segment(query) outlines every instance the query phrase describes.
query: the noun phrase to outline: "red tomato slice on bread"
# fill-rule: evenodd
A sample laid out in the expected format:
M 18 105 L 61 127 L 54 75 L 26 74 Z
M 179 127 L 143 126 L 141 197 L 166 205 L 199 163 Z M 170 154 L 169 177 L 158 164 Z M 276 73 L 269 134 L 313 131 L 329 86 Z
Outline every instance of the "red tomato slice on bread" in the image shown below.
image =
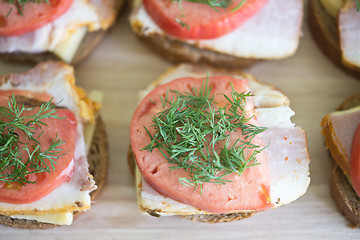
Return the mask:
M 216 10 L 206 4 L 203 4 L 181 0 L 181 7 L 177 1 L 165 0 L 143 0 L 144 5 L 147 12 L 159 27 L 168 34 L 181 39 L 209 39 L 216 38 L 232 31 L 240 26 L 259 11 L 269 0 L 234 0 L 228 7 L 224 8 L 217 7 Z M 235 8 L 240 5 L 242 6 L 238 9 Z
M 350 166 L 350 175 L 352 184 L 354 189 L 360 198 L 360 125 L 358 125 L 358 126 L 353 137 L 352 145 L 351 149 Z
M 16 6 L 5 1 L 1 0 L 0 3 L 0 35 L 7 36 L 15 36 L 27 33 L 35 30 L 58 18 L 66 12 L 70 7 L 74 0 L 48 0 L 49 3 L 42 2 L 40 3 L 29 2 L 24 4 L 24 8 L 20 6 L 21 13 L 19 13 Z
M 48 125 L 43 127 L 44 133 L 39 137 L 37 137 L 41 134 L 42 130 L 37 127 L 35 131 L 35 137 L 40 144 L 42 151 L 48 149 L 51 143 L 57 136 L 63 140 L 65 144 L 61 145 L 62 153 L 67 153 L 56 160 L 55 171 L 34 173 L 27 175 L 27 180 L 37 182 L 34 184 L 30 183 L 22 186 L 20 183 L 7 184 L 1 181 L 0 182 L 0 202 L 19 204 L 31 203 L 42 198 L 51 192 L 63 183 L 70 180 L 74 167 L 74 155 L 76 136 L 76 119 L 74 114 L 68 109 L 57 109 L 57 115 L 63 119 L 48 118 L 41 121 Z M 30 111 L 26 111 L 22 116 L 31 115 L 39 111 L 39 106 Z M 25 139 L 24 135 L 19 131 L 18 133 L 20 142 L 28 142 L 29 140 Z M 21 150 L 22 158 L 24 162 L 28 159 L 26 150 Z M 1 96 L 1 105 L 6 106 L 7 102 L 3 96 Z M 51 167 L 51 164 L 48 159 L 44 159 L 47 166 Z M 30 146 L 34 143 L 30 143 Z
M 211 183 L 203 183 L 201 192 L 199 187 L 195 192 L 193 187 L 183 185 L 179 180 L 179 178 L 189 177 L 189 173 L 182 169 L 176 169 L 170 170 L 170 166 L 176 166 L 168 162 L 159 149 L 155 149 L 151 152 L 142 149 L 150 143 L 150 139 L 144 127 L 154 136 L 155 132 L 152 121 L 154 115 L 165 109 L 160 98 L 167 96 L 167 99 L 172 99 L 176 95 L 168 90 L 176 90 L 183 93 L 187 92 L 191 92 L 193 88 L 200 89 L 205 79 L 188 77 L 177 79 L 165 84 L 161 85 L 149 93 L 141 102 L 135 112 L 131 124 L 131 144 L 136 161 L 140 171 L 146 182 L 163 195 L 184 203 L 194 206 L 199 209 L 214 213 L 219 213 L 230 212 L 236 210 L 264 210 L 274 206 L 270 201 L 270 174 L 267 165 L 266 154 L 262 152 L 257 156 L 257 160 L 262 164 L 246 169 L 241 176 L 235 173 L 227 175 L 224 179 L 231 181 L 223 185 Z M 246 79 L 237 79 L 227 76 L 208 77 L 211 88 L 210 96 L 214 96 L 214 101 L 217 107 L 224 107 L 228 103 L 223 94 L 230 97 L 234 87 L 237 92 L 249 92 L 250 90 Z M 241 131 L 235 131 L 230 134 L 230 145 L 240 138 L 243 138 Z M 254 106 L 252 101 L 246 101 L 245 110 L 253 117 Z M 254 117 L 252 120 L 256 121 Z

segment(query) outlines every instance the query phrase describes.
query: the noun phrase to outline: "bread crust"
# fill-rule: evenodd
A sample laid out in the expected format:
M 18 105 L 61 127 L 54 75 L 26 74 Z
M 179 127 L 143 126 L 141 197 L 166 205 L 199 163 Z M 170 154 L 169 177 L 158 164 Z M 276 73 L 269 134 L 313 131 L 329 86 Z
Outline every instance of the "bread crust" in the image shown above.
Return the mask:
M 351 184 L 346 176 L 339 166 L 335 164 L 333 171 L 331 182 L 331 193 L 334 200 L 340 212 L 350 221 L 351 227 L 356 228 L 360 228 L 360 198 L 354 190 Z M 336 110 L 340 111 L 349 109 L 360 105 L 360 93 L 348 97 L 338 106 Z
M 311 33 L 314 39 L 318 46 L 327 57 L 336 65 L 346 72 L 360 79 L 360 68 L 358 69 L 351 68 L 344 64 L 342 60 L 342 55 L 339 38 L 339 33 L 336 20 L 330 16 L 322 5 L 320 0 L 309 0 L 308 7 L 308 24 L 310 28 Z
M 339 166 L 335 166 L 333 172 L 331 180 L 331 193 L 334 200 L 340 212 L 348 219 L 351 224 L 351 227 L 356 228 L 360 228 L 360 198 L 353 189 L 351 184 L 348 180 Z
M 92 32 L 87 32 L 80 45 L 72 60 L 69 64 L 74 65 L 78 64 L 90 55 L 90 54 L 101 41 L 104 37 L 107 31 L 108 30 L 99 30 Z M 17 51 L 18 52 L 4 53 L 0 53 L 0 58 L 6 61 L 18 63 L 22 63 L 26 62 L 37 63 L 45 61 L 61 61 L 61 59 L 53 53 L 49 51 L 45 52 L 36 53 L 32 53 Z M 124 0 L 115 0 L 117 4 L 115 5 L 118 13 L 126 1 Z
M 216 52 L 209 50 L 196 47 L 188 44 L 179 40 L 174 39 L 164 35 L 162 36 L 156 34 L 144 35 L 142 32 L 142 27 L 140 23 L 135 22 L 131 26 L 133 30 L 142 41 L 143 41 L 162 56 L 168 60 L 177 63 L 188 62 L 196 64 L 206 64 L 211 65 L 215 67 L 221 67 L 229 69 L 242 68 L 246 68 L 251 66 L 260 60 L 249 58 L 242 58 L 233 56 L 226 54 Z
M 90 174 L 93 176 L 95 181 L 98 188 L 90 193 L 92 201 L 97 197 L 103 188 L 107 178 L 108 160 L 108 147 L 106 134 L 105 127 L 103 120 L 99 116 L 96 121 L 96 126 L 88 157 L 89 169 Z M 46 223 L 39 222 L 35 220 L 18 219 L 14 219 L 9 216 L 0 215 L 0 223 L 9 226 L 17 228 L 38 229 L 38 228 L 42 229 L 49 228 L 59 225 L 54 224 Z M 74 217 L 81 214 L 81 212 L 74 212 Z

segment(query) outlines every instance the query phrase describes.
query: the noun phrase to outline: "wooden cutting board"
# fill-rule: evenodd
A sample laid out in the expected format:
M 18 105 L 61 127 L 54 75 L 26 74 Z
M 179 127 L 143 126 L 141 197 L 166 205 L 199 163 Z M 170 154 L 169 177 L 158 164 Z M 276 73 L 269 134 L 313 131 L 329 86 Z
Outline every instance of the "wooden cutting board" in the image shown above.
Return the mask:
M 295 56 L 281 61 L 260 62 L 246 71 L 253 74 L 259 79 L 280 88 L 291 100 L 291 106 L 296 113 L 292 121 L 306 130 L 311 158 L 310 170 L 311 174 L 311 183 L 306 194 L 292 204 L 257 214 L 250 218 L 237 222 L 221 224 L 207 224 L 193 222 L 176 217 L 158 218 L 141 215 L 137 208 L 133 179 L 127 168 L 126 157 L 129 141 L 129 127 L 131 118 L 137 103 L 137 93 L 154 80 L 171 65 L 140 42 L 131 32 L 125 10 L 114 27 L 93 54 L 76 68 L 77 83 L 87 90 L 95 89 L 104 92 L 104 99 L 102 113 L 107 128 L 110 154 L 110 165 L 107 185 L 91 210 L 77 218 L 71 226 L 42 230 L 21 230 L 0 226 L 0 239 L 119 239 L 217 239 L 314 239 L 360 239 L 360 230 L 349 228 L 347 223 L 337 210 L 330 196 L 329 182 L 332 169 L 332 164 L 320 133 L 320 122 L 323 116 L 333 110 L 347 95 L 360 91 L 360 81 L 342 72 L 324 57 L 311 38 L 307 25 L 304 24 L 300 47 Z M 0 74 L 11 72 L 22 72 L 32 65 L 17 65 L 0 62 Z

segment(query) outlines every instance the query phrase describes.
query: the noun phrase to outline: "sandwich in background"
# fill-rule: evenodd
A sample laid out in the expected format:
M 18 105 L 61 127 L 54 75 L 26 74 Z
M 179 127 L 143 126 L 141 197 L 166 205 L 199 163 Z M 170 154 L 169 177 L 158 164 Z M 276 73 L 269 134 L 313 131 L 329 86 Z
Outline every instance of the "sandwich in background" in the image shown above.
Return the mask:
M 269 60 L 286 58 L 294 54 L 298 47 L 300 38 L 303 13 L 303 0 L 246 0 L 218 1 L 212 4 L 213 1 L 199 3 L 191 1 L 175 1 L 169 2 L 162 0 L 134 0 L 132 12 L 130 16 L 130 23 L 133 30 L 136 34 L 164 57 L 174 62 L 180 62 L 203 63 L 226 68 L 241 68 L 250 66 L 258 60 Z
M 39 62 L 49 60 L 61 60 L 68 63 L 77 64 L 90 54 L 96 46 L 105 35 L 107 29 L 113 25 L 124 0 L 70 0 L 50 1 L 50 4 L 45 1 L 23 1 L 17 5 L 18 1 L 14 1 L 0 0 L 0 57 L 5 60 L 19 62 Z
M 334 167 L 331 182 L 331 192 L 334 200 L 340 211 L 348 220 L 351 224 L 352 227 L 360 227 L 360 142 L 360 94 L 356 94 L 348 97 L 337 107 L 336 111 L 326 115 L 322 120 L 321 124 L 322 128 L 322 132 L 326 145 L 330 152 L 334 160 Z

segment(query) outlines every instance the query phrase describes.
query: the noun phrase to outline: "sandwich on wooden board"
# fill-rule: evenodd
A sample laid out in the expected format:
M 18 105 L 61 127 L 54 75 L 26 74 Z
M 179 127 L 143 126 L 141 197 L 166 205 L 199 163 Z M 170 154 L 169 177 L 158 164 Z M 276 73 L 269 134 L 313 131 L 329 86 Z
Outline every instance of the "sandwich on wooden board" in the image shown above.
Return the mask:
M 356 94 L 348 97 L 337 107 L 336 111 L 328 114 L 324 117 L 321 123 L 322 131 L 326 145 L 330 152 L 335 162 L 331 182 L 331 190 L 334 200 L 342 214 L 348 219 L 352 227 L 360 227 L 360 126 L 360 94 Z
M 309 0 L 309 8 L 308 21 L 312 35 L 319 47 L 330 60 L 345 71 L 359 78 L 360 76 L 360 49 L 359 47 L 360 31 L 359 25 L 360 21 L 360 2 L 357 0 Z
M 39 0 L 41 1 L 0 0 L 0 57 L 6 60 L 20 62 L 39 62 L 49 60 L 61 60 L 68 63 L 77 64 L 90 54 L 103 37 L 107 29 L 113 25 L 124 0 Z
M 0 104 L 1 134 L 0 203 L 0 223 L 19 228 L 45 228 L 57 225 L 71 225 L 73 217 L 90 209 L 92 201 L 104 184 L 106 179 L 108 158 L 106 136 L 104 124 L 99 115 L 100 103 L 90 99 L 100 100 L 101 94 L 94 92 L 90 97 L 80 88 L 75 85 L 75 81 L 73 68 L 61 62 L 42 62 L 27 72 L 16 74 L 7 74 L 0 77 Z
M 135 175 L 137 196 L 139 208 L 142 213 L 157 216 L 175 215 L 201 222 L 228 222 L 248 217 L 255 213 L 287 204 L 295 200 L 305 193 L 310 182 L 309 171 L 309 156 L 305 131 L 290 121 L 294 113 L 289 106 L 289 99 L 281 92 L 274 87 L 258 81 L 251 75 L 236 71 L 228 71 L 184 64 L 170 69 L 147 89 L 140 93 L 141 100 L 133 116 L 130 129 L 131 145 L 128 156 L 129 165 Z
M 239 68 L 249 66 L 258 60 L 282 59 L 293 55 L 297 49 L 299 44 L 303 14 L 303 0 L 240 0 L 198 1 L 134 0 L 132 12 L 130 16 L 130 23 L 134 32 L 142 39 L 148 43 L 161 54 L 170 60 L 176 62 L 204 63 L 227 68 Z

